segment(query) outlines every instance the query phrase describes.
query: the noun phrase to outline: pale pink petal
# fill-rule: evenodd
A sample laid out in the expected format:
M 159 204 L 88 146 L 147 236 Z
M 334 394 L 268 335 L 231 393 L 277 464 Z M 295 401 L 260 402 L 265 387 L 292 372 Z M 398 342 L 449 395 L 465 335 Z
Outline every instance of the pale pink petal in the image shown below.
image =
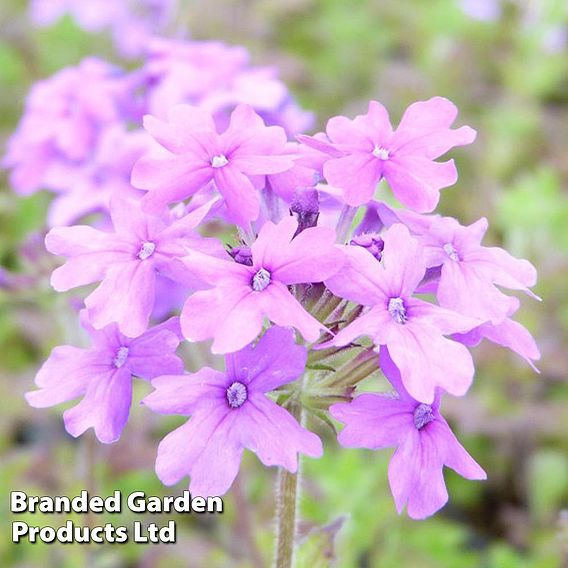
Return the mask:
M 307 357 L 306 349 L 302 346 L 296 344 L 294 330 L 275 326 L 268 329 L 256 345 L 250 344 L 239 351 L 226 357 L 227 375 L 236 379 L 244 372 L 250 381 L 250 386 L 257 392 L 268 392 L 300 377 L 304 370 Z
M 385 146 L 390 144 L 392 136 L 392 128 L 387 109 L 380 103 L 376 101 L 370 101 L 367 114 L 358 116 L 353 121 L 354 125 L 370 139 L 373 143 L 370 149 L 372 150 L 375 145 Z
M 232 308 L 218 324 L 214 337 L 214 341 L 211 348 L 212 353 L 221 354 L 234 352 L 244 347 L 258 336 L 262 329 L 264 320 L 264 316 L 262 306 L 258 296 L 267 292 L 256 292 L 249 289 L 249 293 L 244 296 L 239 302 L 235 304 Z
M 481 326 L 480 331 L 481 335 L 490 341 L 508 348 L 514 351 L 527 361 L 536 372 L 539 372 L 533 362 L 541 357 L 540 351 L 533 337 L 527 329 L 519 323 L 510 319 L 506 319 L 501 323 L 495 326 L 487 325 Z
M 334 145 L 344 151 L 368 153 L 370 155 L 374 146 L 372 136 L 365 132 L 352 121 L 343 116 L 336 116 L 328 120 L 326 130 L 327 134 Z
M 224 321 L 235 305 L 251 292 L 250 287 L 219 286 L 218 288 L 197 292 L 190 296 L 184 305 L 180 319 L 183 334 L 188 341 L 201 341 L 213 338 Z
M 411 396 L 422 403 L 431 404 L 434 399 L 436 387 L 440 387 L 454 396 L 461 396 L 466 393 L 473 379 L 474 367 L 470 353 L 464 345 L 447 339 L 440 335 L 439 330 L 426 322 L 414 320 L 410 320 L 404 325 L 398 325 L 398 333 L 391 332 L 387 345 L 392 359 L 400 371 L 403 383 Z
M 291 169 L 294 164 L 292 157 L 281 155 L 253 155 L 247 154 L 247 155 L 232 157 L 230 161 L 232 165 L 244 174 L 248 176 L 257 175 L 264 175 L 277 174 Z
M 204 254 L 196 250 L 188 250 L 186 255 L 181 260 L 187 269 L 197 278 L 213 286 L 225 281 L 238 282 L 248 286 L 253 275 L 250 268 L 235 262 L 226 254 L 226 259 Z
M 384 162 L 384 176 L 387 180 L 396 198 L 403 204 L 417 212 L 424 213 L 431 212 L 439 202 L 439 190 L 455 184 L 458 178 L 454 161 L 450 160 L 446 162 L 434 162 L 422 157 L 414 156 L 405 156 L 403 157 L 395 157 Z
M 38 408 L 42 408 L 51 406 L 75 399 L 85 393 L 90 381 L 106 371 L 108 367 L 100 364 L 105 362 L 100 360 L 100 354 L 84 349 L 65 345 L 55 347 L 36 375 L 35 382 L 40 390 L 33 391 L 26 393 L 26 399 L 31 406 Z
M 447 335 L 466 332 L 480 325 L 484 321 L 477 318 L 469 317 L 455 311 L 443 308 L 416 298 L 413 298 L 407 302 L 407 309 L 410 317 L 414 318 L 418 318 L 437 328 L 442 335 Z
M 325 227 L 313 227 L 305 230 L 295 237 L 287 247 L 281 250 L 277 263 L 272 266 L 274 277 L 285 284 L 319 282 L 330 277 L 342 269 L 345 257 L 340 247 L 335 246 L 335 230 Z
M 487 476 L 485 472 L 462 446 L 457 439 L 443 418 L 440 417 L 429 424 L 425 431 L 428 435 L 435 443 L 444 464 L 455 471 L 464 478 L 472 480 L 485 480 Z
M 110 370 L 90 382 L 85 396 L 79 404 L 64 412 L 64 420 L 66 429 L 72 436 L 77 437 L 93 426 L 97 438 L 104 443 L 111 443 L 118 440 L 127 421 L 130 410 L 132 395 L 132 382 L 129 370 L 124 367 L 120 369 Z
M 454 147 L 470 144 L 476 139 L 477 132 L 468 126 L 464 126 L 454 130 L 449 129 L 441 130 L 415 138 L 409 140 L 401 146 L 396 149 L 396 156 L 405 156 L 409 155 L 420 156 L 430 159 L 435 159 L 444 154 Z
M 374 394 L 360 394 L 350 403 L 340 403 L 332 405 L 329 410 L 334 418 L 346 425 L 338 436 L 338 441 L 345 447 L 354 447 L 374 449 L 379 449 L 398 446 L 407 435 L 409 430 L 414 429 L 413 412 L 416 403 L 403 400 L 388 395 Z
M 128 346 L 129 351 L 127 362 L 128 367 L 134 375 L 145 379 L 149 379 L 166 374 L 181 374 L 183 370 L 183 361 L 174 354 L 181 340 L 174 332 L 160 326 L 158 326 L 149 330 L 141 336 L 131 341 Z
M 345 262 L 339 272 L 325 280 L 326 285 L 335 295 L 358 303 L 362 305 L 372 305 L 382 302 L 387 302 L 388 292 L 383 281 L 384 268 L 374 257 L 361 247 L 347 246 L 343 248 Z
M 512 299 L 504 294 L 494 286 L 490 279 L 479 271 L 475 265 L 467 261 L 448 261 L 442 266 L 441 277 L 438 285 L 437 298 L 441 305 L 466 315 L 478 318 L 482 321 L 491 321 L 497 324 L 506 318 L 510 310 Z
M 168 123 L 149 115 L 144 116 L 144 127 L 156 141 L 169 150 L 177 154 L 191 152 L 201 159 L 207 159 L 207 151 L 201 147 L 198 141 L 201 135 L 207 133 L 215 133 L 215 124 L 210 114 L 204 110 L 186 105 L 179 105 L 171 108 L 168 113 Z
M 282 252 L 287 250 L 298 227 L 298 223 L 291 215 L 282 219 L 277 225 L 269 221 L 264 223 L 255 241 L 251 246 L 252 255 L 255 268 L 259 268 L 264 267 L 270 270 L 277 266 L 280 261 Z
M 237 428 L 240 443 L 251 451 L 255 452 L 265 466 L 279 465 L 292 472 L 296 472 L 298 463 L 297 454 L 301 453 L 314 457 L 321 457 L 323 449 L 320 439 L 313 433 L 300 426 L 290 413 L 270 400 L 263 394 L 252 393 L 247 402 L 239 412 Z
M 467 255 L 466 260 L 470 263 L 475 263 L 475 269 L 496 284 L 512 289 L 516 289 L 530 292 L 528 288 L 534 286 L 537 280 L 537 273 L 535 267 L 527 260 L 515 258 L 502 248 L 496 247 L 480 247 L 477 252 L 472 252 Z
M 154 294 L 156 275 L 152 262 L 136 260 L 130 262 L 112 265 L 107 271 L 105 278 L 98 288 L 85 299 L 85 305 L 88 310 L 90 321 L 96 329 L 100 329 L 114 322 L 118 323 L 121 332 L 128 337 L 136 337 L 140 335 L 147 329 L 149 319 L 154 303 Z
M 401 224 L 395 224 L 382 235 L 384 246 L 381 262 L 384 267 L 382 274 L 383 287 L 387 290 L 390 297 L 408 296 L 413 293 L 424 276 L 426 268 L 423 248 L 418 239 L 411 236 L 407 227 Z
M 152 380 L 152 386 L 156 389 L 140 402 L 158 414 L 175 414 L 188 415 L 194 413 L 197 408 L 215 407 L 225 396 L 226 377 L 221 372 L 205 367 L 195 373 L 184 375 L 164 375 Z
M 201 480 L 198 475 L 193 479 L 193 472 L 206 449 L 211 444 L 215 444 L 218 450 L 219 440 L 217 432 L 224 422 L 233 421 L 236 414 L 231 412 L 228 406 L 216 406 L 200 412 L 196 412 L 188 422 L 170 433 L 159 443 L 156 464 L 156 472 L 159 479 L 166 485 L 173 485 L 188 475 L 192 475 L 191 482 L 199 487 Z M 225 460 L 219 459 L 218 463 L 211 464 L 214 469 L 209 472 L 211 479 L 218 478 L 225 466 L 228 471 L 235 466 L 233 458 L 237 458 L 236 470 L 238 470 L 242 449 L 239 448 L 235 456 L 235 443 L 227 443 Z M 195 495 L 202 494 L 193 491 L 194 487 L 191 492 Z M 218 495 L 217 492 L 210 495 Z
M 222 195 L 225 201 L 230 219 L 241 226 L 247 227 L 250 222 L 258 217 L 260 206 L 260 198 L 249 178 L 242 173 L 235 167 L 229 164 L 224 167 L 217 169 L 215 173 L 215 182 L 219 191 Z
M 390 314 L 385 306 L 376 305 L 368 312 L 360 316 L 347 326 L 337 333 L 335 337 L 332 341 L 333 345 L 342 346 L 347 345 L 357 338 L 365 336 L 371 337 L 376 345 L 381 345 L 385 343 L 386 339 L 389 335 L 389 330 L 395 325 Z
M 327 330 L 322 324 L 306 311 L 302 305 L 294 298 L 285 285 L 279 282 L 273 282 L 262 292 L 252 293 L 261 295 L 263 309 L 266 316 L 274 323 L 281 326 L 292 326 L 299 330 L 303 337 L 310 342 L 314 342 L 319 338 L 322 330 Z
M 448 495 L 443 476 L 443 459 L 438 439 L 430 428 L 426 427 L 419 432 L 420 444 L 418 451 L 418 467 L 415 471 L 415 479 L 408 496 L 407 511 L 410 517 L 417 520 L 427 518 L 443 507 L 448 502 Z
M 330 185 L 343 189 L 346 204 L 356 207 L 364 204 L 373 199 L 378 184 L 383 174 L 383 162 L 370 154 L 355 154 L 326 161 L 323 168 L 324 176 Z

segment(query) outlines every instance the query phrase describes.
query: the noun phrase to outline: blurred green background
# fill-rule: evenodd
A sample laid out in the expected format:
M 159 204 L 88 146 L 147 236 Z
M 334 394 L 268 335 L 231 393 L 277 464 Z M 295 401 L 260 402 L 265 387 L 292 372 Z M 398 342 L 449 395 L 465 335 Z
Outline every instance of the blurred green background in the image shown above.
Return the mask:
M 396 514 L 385 477 L 389 454 L 339 449 L 329 432 L 315 425 L 326 438 L 326 455 L 322 460 L 306 460 L 299 565 L 313 568 L 331 565 L 372 568 L 552 568 L 568 566 L 568 11 L 565 0 L 508 1 L 402 0 L 195 0 L 182 3 L 180 14 L 194 39 L 217 39 L 248 46 L 256 64 L 278 64 L 282 77 L 304 107 L 315 112 L 321 129 L 330 115 L 364 113 L 369 98 L 383 101 L 396 121 L 409 103 L 436 95 L 447 96 L 460 107 L 459 124 L 471 124 L 479 133 L 476 144 L 454 152 L 460 173 L 458 185 L 443 192 L 440 212 L 457 216 L 465 224 L 487 215 L 492 225 L 485 244 L 500 245 L 536 264 L 541 277 L 535 292 L 545 299 L 541 304 L 525 298 L 518 318 L 536 337 L 543 355 L 538 376 L 512 353 L 485 343 L 474 350 L 478 377 L 466 399 L 447 401 L 444 411 L 462 442 L 489 474 L 486 483 L 469 482 L 446 470 L 451 503 L 435 517 L 420 523 Z M 223 516 L 178 516 L 178 545 L 11 545 L 8 492 L 15 489 L 31 493 L 76 495 L 84 487 L 106 496 L 116 489 L 168 495 L 152 472 L 157 440 L 180 421 L 159 419 L 136 407 L 120 442 L 110 446 L 96 444 L 91 433 L 75 441 L 64 433 L 60 409 L 30 410 L 22 396 L 32 385 L 34 374 L 53 346 L 78 340 L 69 336 L 68 299 L 56 296 L 47 283 L 54 261 L 43 252 L 44 219 L 49 196 L 43 193 L 22 200 L 11 193 L 5 176 L 0 179 L 0 266 L 16 273 L 18 286 L 0 286 L 0 567 L 255 567 L 272 557 L 275 471 L 262 468 L 252 454 L 245 458 L 237 486 L 226 496 Z M 92 53 L 119 63 L 108 37 L 88 35 L 67 18 L 48 30 L 31 28 L 23 1 L 3 0 L 0 6 L 0 140 L 2 144 L 18 122 L 31 83 Z M 64 523 L 65 517 L 28 516 L 30 524 Z M 482 8 L 499 12 L 487 20 L 472 16 Z M 116 525 L 132 523 L 133 514 L 110 518 Z M 168 518 L 152 516 L 149 520 L 165 523 Z M 150 388 L 138 385 L 140 396 Z M 96 525 L 110 520 L 96 517 Z

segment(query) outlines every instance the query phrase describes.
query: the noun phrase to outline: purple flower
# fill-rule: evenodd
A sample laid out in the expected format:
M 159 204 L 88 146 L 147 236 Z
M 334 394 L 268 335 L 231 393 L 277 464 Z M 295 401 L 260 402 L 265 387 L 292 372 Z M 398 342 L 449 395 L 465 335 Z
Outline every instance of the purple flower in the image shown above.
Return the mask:
M 86 329 L 92 340 L 91 347 L 84 349 L 67 345 L 56 347 L 39 371 L 35 380 L 39 390 L 27 393 L 25 398 L 32 407 L 42 408 L 52 406 L 84 396 L 80 403 L 64 412 L 65 428 L 72 436 L 77 437 L 92 426 L 100 442 L 111 443 L 118 440 L 129 416 L 132 396 L 132 376 L 149 379 L 165 373 L 179 373 L 183 371 L 183 362 L 174 354 L 180 342 L 179 318 L 173 318 L 149 330 L 135 339 L 130 339 L 119 332 L 115 323 L 97 331 L 88 322 L 85 310 L 81 314 L 82 326 Z
M 409 517 L 416 519 L 423 519 L 431 515 L 444 506 L 448 499 L 443 473 L 443 466 L 449 467 L 465 478 L 479 480 L 486 479 L 486 474 L 461 445 L 440 413 L 440 391 L 429 405 L 413 398 L 405 389 L 398 370 L 390 357 L 387 349 L 383 347 L 380 354 L 381 368 L 397 392 L 398 397 L 386 394 L 361 394 L 352 403 L 336 403 L 329 408 L 332 416 L 346 425 L 338 437 L 342 446 L 375 449 L 392 447 L 396 448 L 389 465 L 388 476 L 397 511 L 401 513 L 406 505 Z
M 346 204 L 359 207 L 373 199 L 378 182 L 384 177 L 399 201 L 411 209 L 422 212 L 432 211 L 438 203 L 440 189 L 453 185 L 457 180 L 457 172 L 453 159 L 443 163 L 434 161 L 453 147 L 472 143 L 477 133 L 467 125 L 454 131 L 449 128 L 457 116 L 457 108 L 448 100 L 438 96 L 426 101 L 414 103 L 406 110 L 396 131 L 392 129 L 387 110 L 378 102 L 371 100 L 367 114 L 358 116 L 352 121 L 342 116 L 333 117 L 327 123 L 327 133 L 330 143 L 304 136 L 300 137 L 301 141 L 323 151 L 331 156 L 322 169 L 328 183 L 343 190 Z
M 308 228 L 293 238 L 299 224 L 290 216 L 276 225 L 271 222 L 265 223 L 251 249 L 252 255 L 252 266 L 215 258 L 193 251 L 182 260 L 189 270 L 214 288 L 197 292 L 187 300 L 181 316 L 182 328 L 185 337 L 192 342 L 213 338 L 212 353 L 226 353 L 236 351 L 255 339 L 262 329 L 265 317 L 280 326 L 292 326 L 298 329 L 307 341 L 316 341 L 325 327 L 306 311 L 290 292 L 288 286 L 299 283 L 320 282 L 339 271 L 343 263 L 343 253 L 334 245 L 335 233 L 332 229 L 321 227 Z
M 255 176 L 281 172 L 293 167 L 293 158 L 284 154 L 286 135 L 283 129 L 277 126 L 267 127 L 250 106 L 239 105 L 232 114 L 230 124 L 225 132 L 218 134 L 212 116 L 204 110 L 186 105 L 179 105 L 171 109 L 167 123 L 151 116 L 146 116 L 144 122 L 146 128 L 155 139 L 170 152 L 169 158 L 159 159 L 151 157 L 143 158 L 136 163 L 131 177 L 134 187 L 149 190 L 143 201 L 146 211 L 157 211 L 169 203 L 187 199 L 213 180 L 224 198 L 232 220 L 245 227 L 259 215 L 259 197 L 255 188 Z
M 12 169 L 10 180 L 13 187 L 18 193 L 29 194 L 44 188 L 56 190 L 62 189 L 61 184 L 62 176 L 59 170 L 63 167 L 67 170 L 74 164 L 89 159 L 97 142 L 100 129 L 119 120 L 122 105 L 127 92 L 127 84 L 115 68 L 96 58 L 87 58 L 76 67 L 65 68 L 50 78 L 36 83 L 27 98 L 25 112 L 17 130 L 8 143 L 7 152 L 2 161 L 4 167 Z
M 252 106 L 268 125 L 282 126 L 288 135 L 292 136 L 312 126 L 313 116 L 299 108 L 278 76 L 276 68 L 251 66 L 249 54 L 245 48 L 216 42 L 185 41 L 156 38 L 149 44 L 147 61 L 142 73 L 146 76 L 148 112 L 162 118 L 172 106 L 179 104 L 192 104 L 211 112 L 218 128 L 225 128 L 228 122 L 228 113 L 241 103 Z
M 209 209 L 208 204 L 177 220 L 146 215 L 140 209 L 139 202 L 125 201 L 116 198 L 111 205 L 111 215 L 115 233 L 103 232 L 88 226 L 61 227 L 52 229 L 46 237 L 46 247 L 51 253 L 68 257 L 67 262 L 53 272 L 51 279 L 52 286 L 59 292 L 98 281 L 103 281 L 85 300 L 90 322 L 98 330 L 113 322 L 117 323 L 122 333 L 135 338 L 146 330 L 155 299 L 155 285 L 157 273 L 192 288 L 199 287 L 199 283 L 177 258 L 184 256 L 190 248 L 198 248 L 214 254 L 225 254 L 214 239 L 203 239 L 194 230 Z
M 457 220 L 447 217 L 433 218 L 427 230 L 420 231 L 420 239 L 424 246 L 427 267 L 441 266 L 441 274 L 437 290 L 437 297 L 440 305 L 471 316 L 497 324 L 505 319 L 516 299 L 503 294 L 495 285 L 517 290 L 522 290 L 536 298 L 527 288 L 536 285 L 537 273 L 533 265 L 526 260 L 515 258 L 502 248 L 481 246 L 481 241 L 488 228 L 487 219 L 483 218 L 468 227 L 461 226 Z
M 305 348 L 295 344 L 293 331 L 273 327 L 266 332 L 254 348 L 251 344 L 238 352 L 227 356 L 225 374 L 207 367 L 191 375 L 159 377 L 151 383 L 157 389 L 143 400 L 144 404 L 157 413 L 191 415 L 188 422 L 165 437 L 159 445 L 156 466 L 157 475 L 164 484 L 172 486 L 188 474 L 191 478 L 189 489 L 193 495 L 211 496 L 224 494 L 230 487 L 238 472 L 243 449 L 247 448 L 256 453 L 265 466 L 279 465 L 293 472 L 297 470 L 297 452 L 314 457 L 322 456 L 322 444 L 317 436 L 303 428 L 288 412 L 268 398 L 265 394 L 299 377 L 303 372 L 307 356 Z
M 395 363 L 401 371 L 405 387 L 415 399 L 428 404 L 432 403 L 436 387 L 441 387 L 453 395 L 464 395 L 473 379 L 474 369 L 470 353 L 462 344 L 446 339 L 445 335 L 471 330 L 482 322 L 413 297 L 414 292 L 424 276 L 426 268 L 423 250 L 418 241 L 410 236 L 408 228 L 398 223 L 383 234 L 384 247 L 380 263 L 369 252 L 358 246 L 343 247 L 347 260 L 343 268 L 332 277 L 326 280 L 326 284 L 334 294 L 371 308 L 338 333 L 331 343 L 340 346 L 348 344 L 359 336 L 370 336 L 376 345 L 387 345 Z

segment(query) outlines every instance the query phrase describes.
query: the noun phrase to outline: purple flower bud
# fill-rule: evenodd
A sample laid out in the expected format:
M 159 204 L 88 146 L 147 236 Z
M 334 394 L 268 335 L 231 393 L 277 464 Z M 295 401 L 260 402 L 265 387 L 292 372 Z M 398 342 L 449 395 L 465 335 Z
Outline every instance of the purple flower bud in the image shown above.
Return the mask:
M 252 254 L 250 247 L 242 245 L 244 246 L 240 246 L 234 247 L 229 251 L 229 253 L 237 263 L 242 264 L 248 266 L 252 266 L 253 263 Z
M 304 188 L 296 190 L 290 206 L 290 210 L 295 216 L 298 222 L 298 228 L 295 236 L 306 229 L 317 225 L 319 214 L 319 209 L 318 192 L 313 188 Z
M 376 259 L 380 261 L 382 257 L 382 253 L 384 249 L 384 243 L 383 239 L 379 236 L 375 234 L 362 234 L 360 235 L 355 235 L 351 241 L 350 240 L 350 245 L 359 246 L 364 248 L 370 252 Z

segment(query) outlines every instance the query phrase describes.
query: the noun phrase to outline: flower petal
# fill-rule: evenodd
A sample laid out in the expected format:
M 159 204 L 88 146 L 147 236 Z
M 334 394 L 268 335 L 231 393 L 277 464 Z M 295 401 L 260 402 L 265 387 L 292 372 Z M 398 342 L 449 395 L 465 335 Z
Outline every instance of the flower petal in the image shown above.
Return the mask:
M 323 167 L 324 176 L 330 185 L 343 189 L 345 204 L 356 207 L 365 204 L 373 199 L 378 183 L 382 176 L 382 161 L 376 159 L 370 152 L 363 154 L 354 154 L 326 161 Z
M 256 392 L 266 393 L 296 379 L 303 373 L 307 358 L 306 348 L 295 343 L 295 333 L 290 329 L 274 326 L 267 330 L 256 345 L 249 344 L 241 350 L 226 357 L 227 375 L 237 380 L 244 374 L 250 381 L 250 387 Z
M 350 403 L 338 403 L 330 406 L 330 413 L 336 419 L 344 423 L 345 427 L 338 436 L 338 441 L 345 447 L 354 447 L 374 449 L 379 449 L 398 446 L 407 435 L 409 430 L 414 429 L 413 418 L 413 411 L 416 403 L 386 395 L 374 394 L 360 394 Z
M 132 397 L 132 382 L 130 372 L 124 367 L 119 369 L 110 370 L 90 382 L 83 400 L 78 405 L 64 412 L 64 418 L 66 429 L 72 436 L 77 437 L 93 426 L 97 438 L 104 443 L 111 443 L 118 440 L 129 416 Z
M 403 204 L 413 210 L 422 213 L 431 212 L 439 202 L 439 190 L 455 184 L 458 178 L 454 161 L 450 160 L 446 162 L 436 162 L 417 156 L 396 156 L 389 160 L 385 161 L 384 174 L 396 198 Z
M 257 454 L 262 463 L 267 466 L 278 465 L 287 469 L 292 472 L 296 472 L 298 464 L 297 454 L 301 453 L 314 457 L 321 457 L 323 450 L 321 440 L 313 433 L 302 427 L 290 413 L 267 398 L 262 394 L 252 393 L 248 400 L 239 413 L 238 420 L 235 425 L 241 444 Z
M 152 385 L 155 390 L 144 398 L 141 403 L 149 408 L 154 412 L 161 414 L 174 414 L 189 415 L 193 413 L 199 408 L 212 408 L 225 398 L 225 385 L 227 381 L 225 375 L 208 367 L 204 367 L 195 373 L 184 375 L 164 375 L 152 380 Z

